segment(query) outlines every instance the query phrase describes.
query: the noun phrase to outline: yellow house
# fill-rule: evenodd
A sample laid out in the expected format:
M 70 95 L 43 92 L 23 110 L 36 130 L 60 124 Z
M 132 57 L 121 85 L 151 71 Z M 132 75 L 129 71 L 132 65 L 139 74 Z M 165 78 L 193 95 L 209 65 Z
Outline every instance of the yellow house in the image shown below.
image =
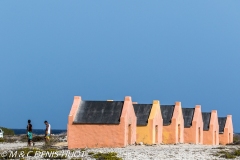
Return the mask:
M 162 143 L 162 135 L 163 121 L 160 108 L 160 103 L 158 100 L 154 100 L 153 103 L 154 104 L 133 104 L 134 110 L 137 117 L 137 119 L 136 142 L 139 143 L 141 142 L 145 144 L 157 144 Z

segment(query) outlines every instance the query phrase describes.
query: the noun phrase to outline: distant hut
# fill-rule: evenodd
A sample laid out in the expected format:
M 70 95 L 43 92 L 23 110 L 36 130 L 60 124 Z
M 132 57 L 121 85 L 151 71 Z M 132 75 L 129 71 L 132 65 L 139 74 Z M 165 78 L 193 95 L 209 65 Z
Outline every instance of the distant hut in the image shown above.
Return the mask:
M 176 102 L 175 105 L 161 105 L 161 110 L 163 121 L 163 142 L 164 144 L 168 144 L 183 143 L 184 141 L 184 122 L 182 113 L 181 102 Z
M 232 119 L 232 115 L 228 115 L 227 117 L 218 117 L 219 129 L 219 143 L 223 145 L 225 145 L 233 142 L 233 128 Z
M 219 145 L 219 128 L 217 112 L 218 111 L 214 110 L 210 112 L 202 112 L 203 124 L 204 122 L 203 131 L 203 144 L 210 145 Z
M 201 144 L 203 143 L 203 121 L 202 117 L 201 106 L 200 105 L 196 105 L 195 108 L 182 108 L 182 110 L 184 121 L 184 143 Z
M 90 148 L 109 147 L 124 147 L 131 144 L 134 144 L 136 140 L 136 118 L 133 107 L 131 97 L 126 96 L 124 101 L 82 101 L 80 96 L 75 96 L 73 104 L 70 113 L 68 117 L 67 136 L 68 144 L 68 149 L 80 148 L 84 148 L 86 147 Z
M 137 117 L 137 129 L 136 134 L 137 132 L 136 138 L 136 142 L 138 143 L 142 142 L 145 144 L 157 144 L 162 143 L 162 132 L 163 122 L 160 109 L 160 105 L 159 101 L 155 100 L 154 102 L 153 100 L 153 104 L 139 104 L 135 103 L 133 104 L 135 113 Z

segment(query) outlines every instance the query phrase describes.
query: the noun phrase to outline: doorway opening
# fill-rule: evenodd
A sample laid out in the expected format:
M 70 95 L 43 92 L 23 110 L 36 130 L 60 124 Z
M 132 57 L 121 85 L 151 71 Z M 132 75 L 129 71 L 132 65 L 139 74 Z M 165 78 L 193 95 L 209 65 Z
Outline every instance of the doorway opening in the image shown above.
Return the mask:
M 228 139 L 229 142 L 227 143 L 231 143 L 231 133 L 229 133 L 229 141 Z
M 201 131 L 199 126 L 198 131 L 198 144 L 200 144 L 201 140 L 201 132 L 199 131 Z
M 155 144 L 159 143 L 158 142 L 158 125 L 156 125 L 155 128 Z
M 130 146 L 131 142 L 131 124 L 129 124 L 128 127 L 128 143 Z
M 178 124 L 178 143 L 180 143 L 180 124 Z
M 217 141 L 217 137 L 216 132 L 215 130 L 214 139 L 214 145 L 218 144 L 216 143 Z

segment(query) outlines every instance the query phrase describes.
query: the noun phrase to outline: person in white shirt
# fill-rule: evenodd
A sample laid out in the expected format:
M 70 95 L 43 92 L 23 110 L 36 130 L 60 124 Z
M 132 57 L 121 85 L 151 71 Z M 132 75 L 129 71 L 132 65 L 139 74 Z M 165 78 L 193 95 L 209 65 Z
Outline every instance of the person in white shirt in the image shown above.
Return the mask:
M 46 124 L 45 135 L 45 144 L 48 144 L 50 140 L 51 130 L 51 125 L 46 121 L 44 121 L 45 126 Z

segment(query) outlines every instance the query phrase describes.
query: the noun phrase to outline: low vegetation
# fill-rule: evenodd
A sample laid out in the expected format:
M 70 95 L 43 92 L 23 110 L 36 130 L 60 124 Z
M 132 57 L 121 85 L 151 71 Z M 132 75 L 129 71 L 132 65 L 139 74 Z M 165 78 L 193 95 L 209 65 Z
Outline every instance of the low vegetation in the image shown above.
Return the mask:
M 7 143 L 11 143 L 16 142 L 16 140 L 10 137 L 4 136 L 4 138 L 0 138 L 0 143 L 4 143 L 3 142 Z
M 122 160 L 122 158 L 117 157 L 117 153 L 113 152 L 108 152 L 110 153 L 97 153 L 90 155 L 97 160 Z
M 45 140 L 44 136 L 34 135 L 33 134 L 33 139 L 32 137 L 33 142 L 41 142 L 45 141 Z M 20 135 L 19 137 L 21 138 L 19 138 L 21 142 L 27 142 L 28 138 L 27 135 Z
M 44 136 L 40 136 L 36 135 L 38 136 L 33 136 L 32 140 L 34 141 L 32 142 L 41 142 L 45 141 L 45 140 Z
M 238 157 L 239 159 L 240 155 L 240 149 L 234 149 L 230 151 L 225 150 L 221 150 L 216 153 L 215 156 L 222 158 L 229 159 L 233 159 Z
M 240 144 L 240 135 L 238 134 L 234 134 L 233 139 L 233 144 Z
M 15 135 L 14 131 L 11 129 L 6 128 L 4 127 L 0 127 L 3 131 L 4 133 L 4 135 Z

